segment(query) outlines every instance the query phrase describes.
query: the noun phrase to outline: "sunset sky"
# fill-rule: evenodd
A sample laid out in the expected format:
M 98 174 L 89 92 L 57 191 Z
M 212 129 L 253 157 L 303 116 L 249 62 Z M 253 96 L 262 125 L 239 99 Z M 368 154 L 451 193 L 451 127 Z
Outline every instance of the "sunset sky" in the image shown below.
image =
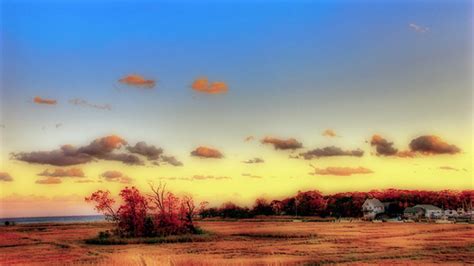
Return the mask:
M 256 197 L 277 198 L 293 194 L 300 190 L 318 189 L 324 193 L 392 188 L 437 190 L 446 189 L 473 189 L 472 72 L 473 10 L 471 1 L 314 1 L 201 1 L 160 2 L 156 1 L 22 1 L 4 0 L 1 5 L 0 28 L 1 45 L 0 136 L 0 217 L 94 214 L 92 206 L 85 204 L 83 197 L 98 189 L 107 189 L 116 194 L 122 187 L 134 185 L 146 191 L 149 182 L 165 182 L 176 193 L 191 193 L 196 199 L 218 204 L 228 200 L 250 205 Z M 143 155 L 143 150 L 156 153 L 154 159 Z

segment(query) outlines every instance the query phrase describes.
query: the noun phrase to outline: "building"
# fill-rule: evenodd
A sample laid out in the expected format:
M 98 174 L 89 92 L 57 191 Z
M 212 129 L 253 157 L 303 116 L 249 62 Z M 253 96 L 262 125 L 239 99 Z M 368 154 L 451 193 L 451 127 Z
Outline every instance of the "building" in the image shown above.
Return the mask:
M 378 214 L 384 213 L 385 210 L 384 205 L 381 201 L 375 198 L 371 199 L 366 199 L 362 206 L 363 216 L 364 214 L 364 219 L 370 220 L 375 219 Z
M 409 207 L 404 210 L 404 216 L 405 218 L 417 220 L 422 218 L 431 219 L 437 219 L 441 218 L 444 214 L 443 210 L 440 208 L 433 205 L 425 204 L 419 204 L 421 205 L 416 205 L 413 207 Z
M 458 217 L 459 215 L 459 213 L 455 210 L 451 210 L 447 209 L 449 210 L 444 210 L 444 216 L 450 218 L 454 217 Z
M 421 208 L 408 207 L 406 208 L 405 209 L 403 215 L 404 218 L 414 220 L 418 220 L 424 217 L 424 210 Z

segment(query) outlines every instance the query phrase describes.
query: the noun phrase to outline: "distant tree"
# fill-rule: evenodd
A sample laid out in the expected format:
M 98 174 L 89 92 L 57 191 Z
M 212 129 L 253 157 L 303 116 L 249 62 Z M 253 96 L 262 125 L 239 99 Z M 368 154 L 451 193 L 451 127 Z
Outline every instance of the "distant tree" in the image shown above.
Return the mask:
M 115 200 L 111 198 L 110 193 L 109 191 L 107 191 L 99 190 L 91 194 L 91 196 L 85 198 L 86 202 L 91 202 L 95 204 L 95 208 L 96 210 L 104 215 L 106 220 L 113 221 L 118 221 L 117 211 L 114 208 Z
M 266 199 L 262 198 L 257 198 L 252 209 L 252 213 L 255 215 L 271 215 L 275 214 L 271 205 Z

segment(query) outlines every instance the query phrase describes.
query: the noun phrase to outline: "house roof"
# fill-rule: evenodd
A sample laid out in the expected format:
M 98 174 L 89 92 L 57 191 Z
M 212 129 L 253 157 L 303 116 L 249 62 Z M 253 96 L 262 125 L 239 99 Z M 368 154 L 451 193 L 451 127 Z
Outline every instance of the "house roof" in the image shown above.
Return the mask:
M 371 199 L 366 199 L 364 203 L 364 205 L 366 204 L 370 204 L 374 206 L 375 207 L 384 207 L 384 204 L 379 200 L 375 198 Z
M 441 208 L 438 207 L 433 205 L 425 204 L 419 204 L 421 205 L 416 205 L 412 208 L 421 208 L 425 210 L 437 211 L 441 211 Z

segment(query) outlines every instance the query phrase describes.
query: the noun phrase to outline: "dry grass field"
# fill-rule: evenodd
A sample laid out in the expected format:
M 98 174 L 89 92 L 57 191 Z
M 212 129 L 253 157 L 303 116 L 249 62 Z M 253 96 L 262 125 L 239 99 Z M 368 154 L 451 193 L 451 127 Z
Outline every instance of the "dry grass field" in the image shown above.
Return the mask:
M 293 265 L 348 264 L 355 265 L 378 264 L 416 264 L 420 265 L 435 264 L 458 265 L 474 264 L 474 225 L 460 224 L 387 223 L 370 223 L 366 222 L 344 223 L 332 223 L 258 222 L 247 221 L 243 222 L 202 222 L 198 225 L 215 235 L 205 242 L 170 243 L 166 244 L 100 245 L 85 244 L 84 240 L 96 236 L 98 232 L 107 229 L 108 225 L 103 223 L 20 225 L 0 228 L 0 265 L 27 264 L 42 265 L 46 264 L 91 265 L 95 264 L 112 265 Z

